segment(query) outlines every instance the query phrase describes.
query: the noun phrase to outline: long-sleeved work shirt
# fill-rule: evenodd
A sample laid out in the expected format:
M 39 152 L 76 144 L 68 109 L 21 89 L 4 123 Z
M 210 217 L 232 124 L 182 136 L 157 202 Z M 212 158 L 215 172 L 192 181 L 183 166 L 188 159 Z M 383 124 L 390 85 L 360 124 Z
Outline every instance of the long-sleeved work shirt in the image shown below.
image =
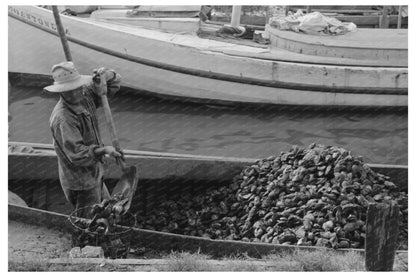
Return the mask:
M 54 146 L 58 159 L 59 176 L 62 187 L 71 190 L 87 190 L 101 184 L 104 171 L 103 164 L 98 157 L 94 154 L 94 150 L 99 147 L 103 146 L 98 126 L 96 110 L 101 104 L 101 97 L 94 92 L 94 86 L 92 82 L 84 88 L 84 99 L 78 104 L 74 105 L 66 101 L 61 97 L 54 109 L 50 118 L 50 126 L 52 133 Z M 119 90 L 120 86 L 121 76 L 115 73 L 113 79 L 107 82 L 107 93 L 110 97 Z

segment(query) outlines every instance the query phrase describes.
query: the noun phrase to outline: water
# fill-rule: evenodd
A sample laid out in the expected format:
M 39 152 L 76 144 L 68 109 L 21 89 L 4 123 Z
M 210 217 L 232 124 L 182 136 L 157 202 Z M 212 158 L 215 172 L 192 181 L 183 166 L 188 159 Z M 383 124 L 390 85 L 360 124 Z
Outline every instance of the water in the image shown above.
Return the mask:
M 306 146 L 313 142 L 328 145 L 340 146 L 352 151 L 353 155 L 361 155 L 368 163 L 399 164 L 404 165 L 408 163 L 408 111 L 376 110 L 367 111 L 349 110 L 338 111 L 318 110 L 308 110 L 278 107 L 258 108 L 237 108 L 185 103 L 135 95 L 124 92 L 109 100 L 121 146 L 126 149 L 202 155 L 255 158 L 267 157 L 288 150 L 294 144 Z M 11 117 L 9 124 L 9 141 L 45 143 L 52 143 L 48 121 L 57 98 L 42 94 L 42 89 L 34 87 L 19 87 L 15 86 L 10 89 L 9 110 Z M 105 144 L 111 144 L 102 109 L 99 110 L 100 128 Z

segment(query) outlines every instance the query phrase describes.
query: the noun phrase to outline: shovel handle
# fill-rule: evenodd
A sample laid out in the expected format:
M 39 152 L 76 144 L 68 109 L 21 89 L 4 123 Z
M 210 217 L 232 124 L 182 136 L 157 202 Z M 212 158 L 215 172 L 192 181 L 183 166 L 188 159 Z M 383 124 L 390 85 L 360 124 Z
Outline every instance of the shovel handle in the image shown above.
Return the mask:
M 104 76 L 100 76 L 100 82 L 98 88 L 100 91 L 102 103 L 105 114 L 106 122 L 108 126 L 113 147 L 114 147 L 116 151 L 121 152 L 122 152 L 119 141 L 116 134 L 115 124 L 114 123 L 112 113 L 109 104 L 107 96 L 107 87 L 106 80 Z M 116 158 L 117 163 L 118 163 L 122 170 L 122 171 L 126 171 L 128 169 L 126 165 L 122 159 L 120 158 Z

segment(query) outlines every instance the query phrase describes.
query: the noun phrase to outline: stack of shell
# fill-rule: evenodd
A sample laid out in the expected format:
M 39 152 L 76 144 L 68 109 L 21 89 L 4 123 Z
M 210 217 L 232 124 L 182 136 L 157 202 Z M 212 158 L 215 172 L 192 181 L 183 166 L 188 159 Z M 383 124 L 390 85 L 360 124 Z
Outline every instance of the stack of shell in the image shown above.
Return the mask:
M 244 169 L 229 186 L 210 188 L 205 192 L 198 195 L 187 193 L 173 197 L 145 216 L 139 216 L 138 221 L 142 228 L 217 239 L 237 240 L 292 245 L 300 245 L 323 246 L 335 248 L 364 248 L 366 213 L 369 203 L 388 203 L 395 200 L 400 210 L 400 223 L 399 248 L 407 249 L 408 208 L 407 193 L 401 191 L 388 177 L 373 171 L 364 163 L 362 157 L 353 157 L 350 152 L 338 147 L 312 144 L 305 149 L 295 146 L 287 152 L 283 152 L 279 155 L 260 160 Z

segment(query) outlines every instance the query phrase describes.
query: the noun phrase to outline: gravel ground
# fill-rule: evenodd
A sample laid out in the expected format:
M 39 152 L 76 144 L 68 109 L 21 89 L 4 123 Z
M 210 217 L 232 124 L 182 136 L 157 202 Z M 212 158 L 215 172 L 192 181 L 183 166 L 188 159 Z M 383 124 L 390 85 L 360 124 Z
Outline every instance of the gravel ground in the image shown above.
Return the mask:
M 30 225 L 15 221 L 8 220 L 8 260 L 14 262 L 33 260 L 42 260 L 52 258 L 66 257 L 71 247 L 71 243 L 70 236 L 59 231 L 53 230 L 38 226 Z

